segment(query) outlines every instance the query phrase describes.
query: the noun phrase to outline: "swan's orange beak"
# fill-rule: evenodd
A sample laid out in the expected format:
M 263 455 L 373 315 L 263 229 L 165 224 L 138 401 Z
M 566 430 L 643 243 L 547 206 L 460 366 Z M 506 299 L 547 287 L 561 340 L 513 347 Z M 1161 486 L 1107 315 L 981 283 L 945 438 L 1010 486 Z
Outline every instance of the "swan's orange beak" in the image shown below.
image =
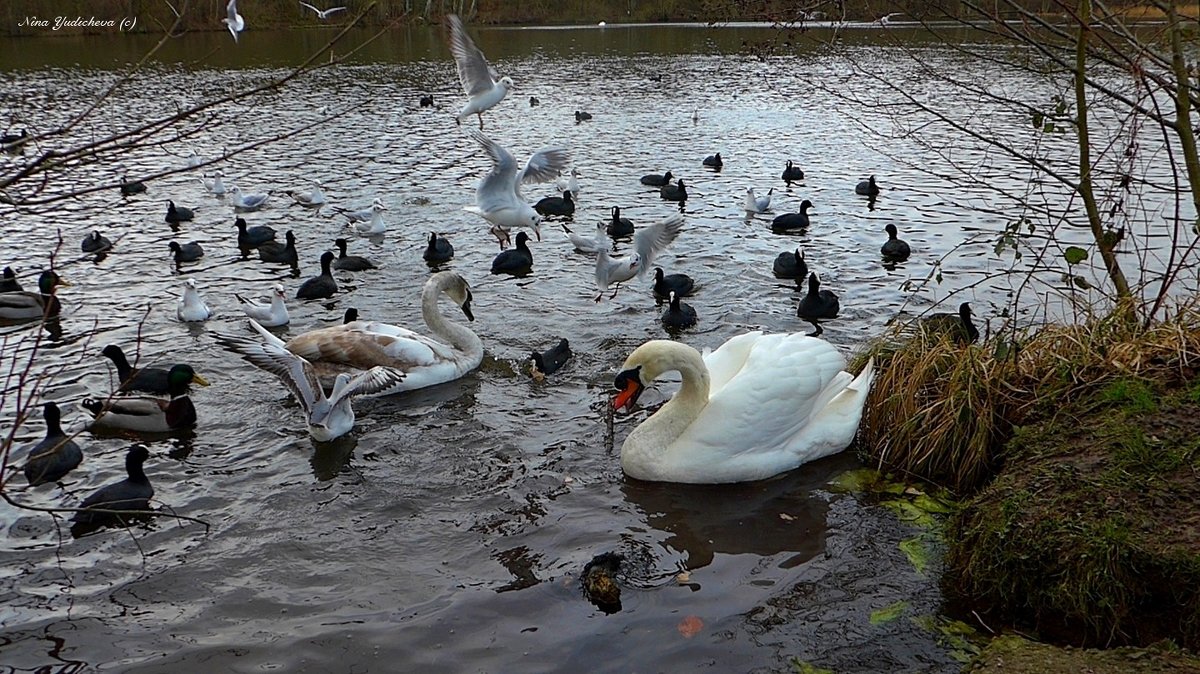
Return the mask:
M 617 375 L 614 386 L 621 391 L 614 397 L 613 404 L 615 409 L 625 408 L 628 413 L 633 407 L 644 388 L 640 380 L 640 367 L 623 371 Z

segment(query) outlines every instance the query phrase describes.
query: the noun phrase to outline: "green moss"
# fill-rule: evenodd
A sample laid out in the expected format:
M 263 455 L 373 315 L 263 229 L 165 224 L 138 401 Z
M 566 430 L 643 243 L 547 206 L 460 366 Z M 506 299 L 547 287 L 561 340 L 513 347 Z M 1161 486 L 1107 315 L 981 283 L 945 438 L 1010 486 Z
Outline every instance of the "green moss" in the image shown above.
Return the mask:
M 1153 412 L 1157 407 L 1155 394 L 1145 382 L 1126 378 L 1121 378 L 1108 383 L 1097 395 L 1097 400 L 1113 405 L 1118 405 L 1128 412 L 1133 413 L 1144 413 Z
M 1182 654 L 1171 643 L 1161 643 L 1148 648 L 1123 648 L 1107 650 L 1065 649 L 1013 636 L 1003 636 L 992 640 L 973 662 L 969 670 L 974 674 L 1031 674 L 1088 672 L 1092 674 L 1158 674 L 1195 672 L 1200 671 L 1200 659 Z

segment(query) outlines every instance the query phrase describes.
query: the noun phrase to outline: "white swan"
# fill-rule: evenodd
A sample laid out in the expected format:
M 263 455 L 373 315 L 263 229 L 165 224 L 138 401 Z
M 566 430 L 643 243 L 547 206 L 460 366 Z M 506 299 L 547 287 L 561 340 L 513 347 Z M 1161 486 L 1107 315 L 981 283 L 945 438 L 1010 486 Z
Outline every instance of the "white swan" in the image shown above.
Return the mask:
M 344 372 L 337 376 L 330 395 L 326 396 L 312 364 L 286 349 L 284 343 L 250 318 L 251 324 L 267 341 L 261 342 L 245 337 L 216 333 L 215 338 L 223 346 L 239 354 L 250 363 L 278 376 L 296 398 L 305 413 L 310 437 L 319 442 L 328 442 L 350 431 L 356 422 L 351 400 L 355 395 L 376 393 L 404 380 L 404 373 L 385 367 L 374 367 L 353 376 Z
M 277 327 L 289 324 L 290 318 L 286 304 L 284 287 L 280 284 L 276 284 L 272 290 L 270 303 L 262 303 L 244 298 L 239 294 L 235 293 L 235 297 L 242 305 L 243 312 L 250 318 L 262 325 L 268 327 Z
M 374 321 L 358 321 L 312 331 L 295 337 L 286 344 L 288 350 L 313 363 L 324 376 L 337 372 L 364 370 L 374 366 L 385 366 L 405 373 L 405 379 L 379 392 L 385 395 L 426 387 L 457 379 L 478 366 L 482 360 L 483 346 L 477 335 L 465 326 L 447 320 L 438 310 L 438 297 L 444 293 L 461 309 L 468 320 L 474 320 L 470 305 L 472 296 L 469 285 L 458 273 L 444 271 L 431 276 L 422 289 L 422 316 L 434 336 L 426 336 L 402 327 Z
M 715 351 L 703 356 L 691 346 L 664 340 L 652 340 L 639 347 L 627 358 L 614 384 L 620 389 L 613 406 L 631 408 L 644 387 L 666 372 L 678 371 L 682 379 L 681 388 L 660 410 L 639 425 L 626 437 L 620 454 L 624 473 L 639 480 L 691 483 L 730 483 L 764 479 L 845 449 L 854 438 L 873 377 L 873 360 L 857 378 L 844 371 L 846 364 L 841 354 L 827 342 L 798 333 L 765 335 L 758 331 L 733 337 Z
M 743 207 L 747 213 L 763 213 L 769 210 L 773 192 L 773 187 L 769 190 L 767 195 L 760 197 L 756 195 L 753 187 L 748 188 Z
M 211 317 L 212 313 L 199 294 L 196 283 L 194 279 L 188 279 L 184 284 L 184 291 L 177 305 L 177 317 L 180 321 L 189 322 L 196 322 L 205 321 Z

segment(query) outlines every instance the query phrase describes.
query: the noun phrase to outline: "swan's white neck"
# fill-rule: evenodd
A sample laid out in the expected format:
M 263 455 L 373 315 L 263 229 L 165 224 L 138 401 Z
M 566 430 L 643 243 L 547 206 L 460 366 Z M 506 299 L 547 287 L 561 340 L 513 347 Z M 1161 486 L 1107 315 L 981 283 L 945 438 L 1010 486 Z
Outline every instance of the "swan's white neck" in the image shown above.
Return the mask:
M 701 356 L 694 348 L 673 342 L 659 341 L 652 343 L 653 347 L 643 360 L 646 364 L 643 368 L 653 367 L 649 374 L 656 378 L 662 374 L 674 371 L 680 372 L 682 382 L 679 391 L 653 415 L 629 434 L 623 446 L 622 463 L 655 463 L 661 459 L 675 439 L 679 437 L 703 411 L 708 404 L 710 388 L 710 376 Z M 651 383 L 643 377 L 643 384 Z
M 454 277 L 447 276 L 441 278 L 437 283 L 425 285 L 422 292 L 422 316 L 432 333 L 442 338 L 456 349 L 473 358 L 482 355 L 483 345 L 478 336 L 466 326 L 447 320 L 438 310 L 438 298 L 452 284 L 458 282 Z

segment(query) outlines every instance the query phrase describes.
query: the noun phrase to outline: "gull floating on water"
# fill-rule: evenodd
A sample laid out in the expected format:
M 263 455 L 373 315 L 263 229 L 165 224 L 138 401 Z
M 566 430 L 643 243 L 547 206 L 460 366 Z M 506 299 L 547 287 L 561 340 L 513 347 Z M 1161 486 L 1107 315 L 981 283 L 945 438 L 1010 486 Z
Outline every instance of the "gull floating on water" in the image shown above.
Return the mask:
M 225 23 L 232 36 L 236 43 L 238 40 L 238 33 L 244 30 L 245 26 L 245 22 L 242 16 L 238 14 L 236 4 L 237 0 L 229 0 L 226 8 L 228 16 L 222 19 L 222 23 Z
M 569 176 L 560 176 L 555 182 L 556 187 L 559 192 L 571 192 L 573 197 L 577 197 L 581 189 L 577 179 L 579 174 L 576 168 L 572 167 Z
M 229 188 L 229 191 L 234 208 L 238 211 L 253 211 L 258 209 L 263 206 L 269 197 L 269 193 L 261 193 L 243 194 L 240 188 L 235 185 Z
M 456 62 L 457 71 L 460 81 L 469 100 L 456 117 L 456 124 L 471 114 L 477 114 L 481 130 L 483 128 L 482 113 L 501 102 L 513 86 L 512 79 L 506 76 L 501 77 L 491 68 L 483 54 L 468 35 L 460 18 L 454 14 L 450 14 L 445 17 L 449 33 L 449 48 Z
M 773 188 L 770 189 L 767 195 L 760 197 L 756 195 L 753 187 L 749 187 L 744 202 L 744 210 L 748 213 L 763 213 L 769 210 L 773 192 Z
M 375 198 L 369 207 L 353 211 L 341 211 L 351 223 L 368 221 L 374 216 L 376 206 L 386 209 L 383 204 L 380 198 Z
M 299 204 L 307 208 L 319 208 L 326 204 L 326 198 L 322 190 L 320 181 L 313 181 L 313 187 L 310 191 L 298 192 L 288 191 L 287 194 L 291 197 Z
M 493 168 L 480 182 L 476 191 L 476 206 L 469 206 L 463 209 L 479 215 L 493 224 L 489 231 L 499 240 L 502 250 L 509 239 L 508 230 L 513 227 L 528 227 L 534 230 L 536 236 L 540 241 L 540 224 L 543 218 L 521 197 L 520 186 L 524 183 L 539 183 L 552 181 L 566 166 L 571 159 L 565 148 L 542 148 L 530 158 L 523 169 L 518 171 L 516 159 L 509 152 L 479 131 L 471 129 L 467 132 L 482 146 L 492 160 Z
M 351 220 L 350 224 L 357 234 L 364 236 L 375 236 L 384 234 L 387 230 L 387 226 L 382 217 L 382 212 L 389 209 L 378 199 L 372 205 L 370 218 L 365 222 Z
M 207 175 L 202 177 L 202 182 L 207 191 L 214 195 L 221 196 L 226 193 L 226 188 L 222 180 L 223 174 L 218 170 L 210 179 Z
M 204 321 L 211 317 L 212 313 L 200 296 L 194 279 L 188 279 L 184 284 L 184 292 L 177 305 L 177 317 L 180 321 L 189 322 L 197 322 Z
M 671 244 L 682 230 L 684 219 L 681 213 L 674 213 L 660 222 L 640 230 L 634 235 L 633 244 L 634 251 L 630 254 L 619 258 L 611 258 L 606 247 L 600 248 L 595 269 L 595 280 L 600 293 L 595 299 L 598 303 L 610 284 L 625 282 L 635 277 L 644 277 L 652 265 L 655 257 Z
M 591 238 L 567 230 L 569 239 L 577 251 L 587 254 L 597 254 L 603 248 L 608 248 L 607 231 L 608 223 L 601 221 L 596 226 L 595 234 Z
M 331 394 L 326 396 L 312 364 L 303 358 L 287 350 L 284 343 L 251 318 L 251 325 L 266 341 L 262 342 L 243 336 L 217 334 L 216 339 L 222 346 L 239 354 L 250 363 L 277 376 L 292 393 L 304 411 L 309 433 L 314 440 L 321 442 L 330 441 L 350 431 L 356 421 L 350 400 L 355 396 L 379 392 L 397 385 L 405 379 L 405 373 L 388 367 L 376 366 L 354 375 L 344 372 L 337 376 Z
M 343 6 L 333 7 L 326 10 L 322 10 L 310 4 L 301 1 L 299 4 L 315 12 L 319 20 L 327 20 L 332 14 L 348 9 Z
M 288 324 L 290 320 L 289 314 L 285 302 L 284 287 L 280 284 L 276 284 L 272 290 L 270 303 L 263 303 L 247 299 L 235 293 L 235 297 L 242 305 L 242 309 L 248 317 L 267 327 L 278 327 Z

